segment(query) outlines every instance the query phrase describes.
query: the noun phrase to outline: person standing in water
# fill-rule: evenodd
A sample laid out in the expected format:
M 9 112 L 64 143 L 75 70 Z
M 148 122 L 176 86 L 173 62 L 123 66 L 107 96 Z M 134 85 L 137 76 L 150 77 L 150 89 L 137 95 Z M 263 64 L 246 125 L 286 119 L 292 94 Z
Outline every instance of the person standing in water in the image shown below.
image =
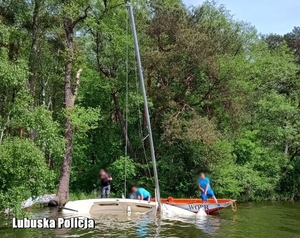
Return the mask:
M 112 178 L 110 174 L 105 171 L 106 170 L 101 169 L 99 173 L 101 182 L 101 198 L 109 198 L 111 186 L 110 184 L 112 180 Z
M 218 202 L 210 185 L 210 181 L 209 178 L 206 177 L 204 173 L 200 173 L 200 175 L 198 181 L 198 186 L 201 191 L 201 195 L 202 201 L 205 201 L 206 203 L 208 196 L 213 198 L 216 203 L 218 204 Z

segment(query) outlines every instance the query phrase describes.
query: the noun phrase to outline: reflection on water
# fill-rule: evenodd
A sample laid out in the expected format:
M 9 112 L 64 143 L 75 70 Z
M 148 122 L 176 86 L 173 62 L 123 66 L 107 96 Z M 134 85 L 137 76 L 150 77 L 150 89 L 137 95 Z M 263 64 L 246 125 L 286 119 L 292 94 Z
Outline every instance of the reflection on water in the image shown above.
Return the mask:
M 149 218 L 143 218 L 139 219 L 134 222 L 134 226 L 135 226 L 137 231 L 136 233 L 138 237 L 147 237 L 148 233 L 149 227 L 150 224 L 154 222 L 153 221 L 152 219 L 148 217 Z
M 128 216 L 124 213 L 117 216 L 107 215 L 93 218 L 97 221 L 95 229 L 89 229 L 85 230 L 75 229 L 12 229 L 12 223 L 7 219 L 0 218 L 0 237 L 17 237 L 32 238 L 39 237 L 81 237 L 86 238 L 93 237 L 116 237 L 120 238 L 133 237 L 166 237 L 170 238 L 193 237 L 191 238 L 204 237 L 241 237 L 250 238 L 263 237 L 300 238 L 300 232 L 299 220 L 300 216 L 300 205 L 296 203 L 247 203 L 239 205 L 239 209 L 237 213 L 233 213 L 229 208 L 222 212 L 222 216 L 218 214 L 197 219 L 174 220 L 170 219 L 159 219 L 150 214 L 146 215 L 134 215 Z M 37 218 L 46 218 L 55 219 L 63 216 L 54 208 L 47 208 L 39 210 L 32 210 L 32 217 Z
M 218 232 L 220 228 L 221 224 L 221 217 L 219 216 L 206 216 L 208 217 L 203 217 L 199 219 L 196 220 L 195 225 L 195 226 L 201 230 L 205 233 L 211 236 L 215 236 Z

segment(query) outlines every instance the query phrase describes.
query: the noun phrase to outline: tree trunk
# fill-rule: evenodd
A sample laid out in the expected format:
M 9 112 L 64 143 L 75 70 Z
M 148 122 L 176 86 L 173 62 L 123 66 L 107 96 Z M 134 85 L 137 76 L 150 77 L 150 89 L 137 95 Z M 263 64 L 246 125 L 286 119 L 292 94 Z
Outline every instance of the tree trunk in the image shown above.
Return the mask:
M 80 76 L 82 69 L 77 72 L 76 79 L 76 85 L 74 90 L 74 94 L 72 94 L 71 85 L 71 77 L 68 77 L 68 73 L 72 72 L 72 64 L 69 60 L 66 65 L 65 88 L 65 95 L 66 113 L 65 130 L 64 137 L 66 142 L 65 147 L 65 151 L 66 151 L 63 163 L 61 170 L 59 188 L 58 187 L 57 197 L 59 205 L 62 206 L 69 200 L 69 188 L 70 174 L 72 161 L 72 157 L 73 147 L 72 139 L 74 132 L 74 128 L 71 121 L 71 114 L 75 104 L 75 100 L 77 96 L 80 80 Z
M 44 81 L 46 80 L 44 78 L 41 83 L 42 85 L 42 91 L 41 89 L 42 93 L 41 91 L 42 101 L 42 105 L 45 106 L 46 106 L 46 89 L 48 82 L 48 80 Z
M 286 156 L 288 156 L 289 150 L 289 145 L 288 141 L 286 141 L 285 146 L 285 152 L 284 152 Z
M 66 111 L 65 128 L 64 137 L 66 142 L 65 147 L 65 154 L 63 164 L 61 169 L 60 180 L 59 186 L 57 194 L 59 205 L 64 205 L 68 201 L 69 197 L 69 187 L 70 173 L 72 158 L 72 153 L 73 149 L 72 146 L 72 142 L 73 132 L 74 132 L 70 117 L 71 111 L 74 106 L 72 98 L 71 84 L 73 61 L 73 42 L 74 32 L 71 19 L 67 17 L 64 20 L 64 27 L 66 35 L 67 45 L 66 49 L 67 57 L 65 68 L 65 107 Z
M 65 68 L 65 107 L 66 111 L 65 128 L 64 137 L 66 142 L 65 147 L 65 154 L 63 164 L 61 169 L 60 180 L 58 189 L 57 193 L 57 197 L 59 205 L 62 206 L 68 201 L 69 197 L 69 190 L 70 172 L 71 168 L 73 147 L 72 146 L 72 139 L 74 132 L 74 128 L 71 121 L 71 114 L 74 107 L 76 97 L 78 92 L 80 76 L 82 69 L 77 72 L 76 79 L 76 84 L 73 95 L 72 90 L 72 70 L 73 66 L 74 46 L 74 31 L 75 23 L 68 17 L 64 17 L 64 28 L 66 35 L 66 41 L 67 45 L 66 50 L 67 56 Z
M 41 5 L 41 1 L 39 0 L 35 0 L 34 3 L 34 7 L 32 23 L 32 37 L 30 53 L 29 60 L 29 66 L 28 64 L 29 70 L 29 77 L 28 81 L 29 87 L 29 91 L 32 98 L 31 105 L 31 109 L 33 112 L 34 108 L 35 94 L 36 84 L 36 80 L 38 71 L 37 64 L 38 45 L 38 41 L 39 21 L 39 14 Z M 34 128 L 30 128 L 30 137 L 33 141 L 34 140 L 36 136 L 36 132 Z
M 80 76 L 82 69 L 77 72 L 76 79 L 76 84 L 74 89 L 74 93 L 72 93 L 72 74 L 74 51 L 74 28 L 78 23 L 83 21 L 87 18 L 90 7 L 89 6 L 84 10 L 84 14 L 80 16 L 74 21 L 69 17 L 67 12 L 64 12 L 63 24 L 66 36 L 66 53 L 65 76 L 65 107 L 66 111 L 65 128 L 64 137 L 66 142 L 65 147 L 65 154 L 63 164 L 61 169 L 60 180 L 58 189 L 57 194 L 58 205 L 63 206 L 69 199 L 69 188 L 70 174 L 72 159 L 73 146 L 72 142 L 72 138 L 74 133 L 74 129 L 71 120 L 71 114 L 74 107 L 75 102 L 78 92 L 80 80 Z
M 28 83 L 29 81 L 29 90 L 32 97 L 34 98 L 35 94 L 35 89 L 37 73 L 38 71 L 36 66 L 37 64 L 37 60 L 36 60 L 38 48 L 38 42 L 39 14 L 41 4 L 40 0 L 35 0 L 34 3 L 34 8 L 32 26 L 32 38 L 30 54 L 29 59 L 29 71 L 30 73 Z

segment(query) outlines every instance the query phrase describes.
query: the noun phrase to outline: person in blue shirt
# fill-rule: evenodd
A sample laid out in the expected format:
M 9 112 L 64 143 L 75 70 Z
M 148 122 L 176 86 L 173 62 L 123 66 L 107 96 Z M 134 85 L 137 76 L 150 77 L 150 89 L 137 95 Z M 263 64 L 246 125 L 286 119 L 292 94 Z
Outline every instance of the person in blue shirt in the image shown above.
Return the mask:
M 136 198 L 140 200 L 144 200 L 150 202 L 151 198 L 151 197 L 150 193 L 146 190 L 147 189 L 134 187 L 133 186 L 132 191 L 135 195 Z
M 200 175 L 198 181 L 198 186 L 201 191 L 201 197 L 203 201 L 207 201 L 207 198 L 208 196 L 213 198 L 218 205 L 218 202 L 210 185 L 210 181 L 209 178 L 206 177 L 204 173 L 200 173 Z

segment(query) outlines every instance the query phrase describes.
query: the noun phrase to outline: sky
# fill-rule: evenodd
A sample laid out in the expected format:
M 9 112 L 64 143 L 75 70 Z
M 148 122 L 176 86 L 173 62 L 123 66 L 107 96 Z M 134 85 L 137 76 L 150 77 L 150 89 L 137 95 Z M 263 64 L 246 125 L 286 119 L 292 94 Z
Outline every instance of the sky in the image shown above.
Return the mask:
M 248 22 L 255 26 L 258 31 L 259 32 L 264 34 L 275 33 L 282 35 L 292 31 L 295 26 L 300 26 L 300 0 L 218 0 L 217 3 L 225 5 L 226 9 L 230 11 L 233 16 L 237 19 Z M 205 0 L 183 0 L 184 4 L 188 6 L 192 5 L 197 6 L 203 3 Z

